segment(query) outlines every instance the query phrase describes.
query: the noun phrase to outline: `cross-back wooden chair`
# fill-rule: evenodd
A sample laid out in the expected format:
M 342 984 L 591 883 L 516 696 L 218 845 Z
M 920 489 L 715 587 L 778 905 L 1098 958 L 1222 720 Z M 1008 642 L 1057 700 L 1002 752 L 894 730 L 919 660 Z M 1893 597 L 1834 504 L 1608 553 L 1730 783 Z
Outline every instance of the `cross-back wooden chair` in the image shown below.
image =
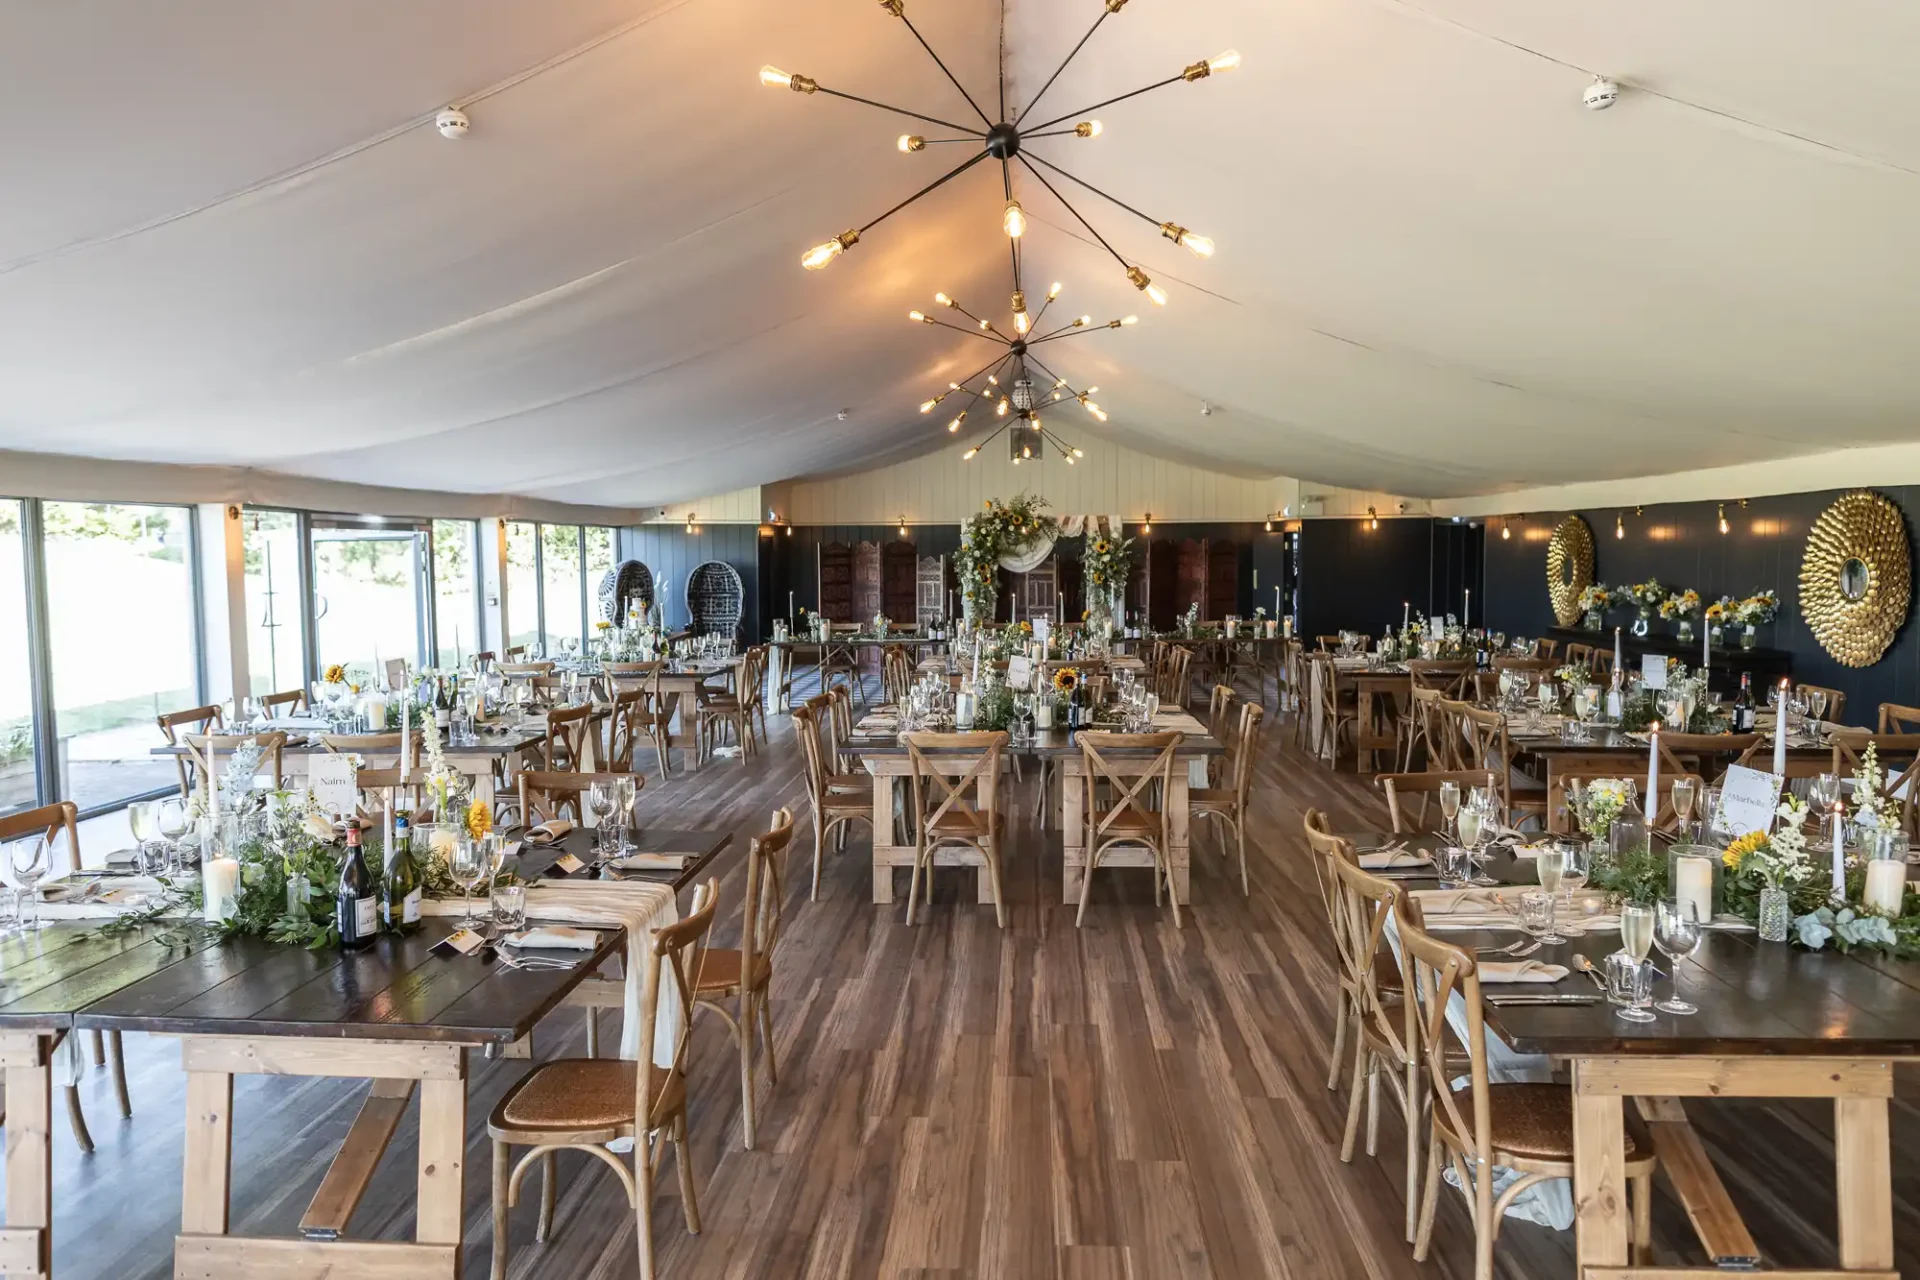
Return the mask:
M 1533 817 L 1546 827 L 1549 807 L 1546 784 L 1517 772 L 1504 713 L 1470 706 L 1461 708 L 1459 715 L 1469 737 L 1469 750 L 1461 757 L 1467 767 L 1493 772 L 1496 776 L 1496 794 L 1501 805 L 1501 822 L 1512 826 Z
M 905 702 L 913 684 L 913 664 L 906 647 L 901 645 L 886 645 L 883 650 L 882 701 L 898 705 Z
M 857 776 L 860 772 L 857 755 L 845 747 L 853 732 L 853 692 L 846 683 L 837 683 L 824 692 L 829 720 L 827 727 L 831 749 L 830 772 L 837 777 Z
M 64 801 L 0 816 L 0 848 L 19 840 L 44 836 L 52 846 L 64 835 L 73 870 L 84 866 L 78 832 L 78 808 L 73 802 Z M 125 1070 L 122 1032 L 91 1032 L 93 1064 L 109 1068 L 120 1114 L 124 1119 L 131 1116 L 130 1097 Z M 70 1129 L 82 1153 L 93 1153 L 95 1146 L 88 1128 L 77 1083 L 63 1085 Z M 51 1042 L 57 1046 L 70 1032 L 63 1032 Z M 5 1119 L 4 1102 L 0 1100 L 0 1123 Z M 81 1052 L 77 1041 L 70 1050 L 77 1055 Z
M 1083 926 L 1094 872 L 1105 854 L 1122 844 L 1145 847 L 1153 857 L 1155 904 L 1159 905 L 1164 879 L 1176 928 L 1181 927 L 1180 905 L 1173 886 L 1167 811 L 1154 803 L 1155 793 L 1164 796 L 1171 777 L 1174 758 L 1186 735 L 1179 732 L 1132 734 L 1081 731 L 1078 735 L 1084 771 L 1085 817 L 1085 855 L 1075 927 Z M 1121 760 L 1137 761 L 1139 771 L 1117 772 Z M 1108 792 L 1110 802 L 1102 803 L 1102 783 Z
M 1562 665 L 1567 665 L 1592 669 L 1592 660 L 1593 646 L 1577 643 L 1569 643 L 1566 648 L 1565 661 Z
M 1532 646 L 1533 657 L 1554 660 L 1560 642 L 1554 639 L 1542 637 L 1535 640 Z
M 654 1280 L 652 1205 L 654 1176 L 670 1141 L 674 1149 L 687 1230 L 698 1235 L 700 1224 L 687 1132 L 686 1056 L 694 994 L 702 978 L 708 938 L 717 900 L 717 883 L 711 879 L 696 888 L 688 917 L 654 930 L 641 985 L 642 1061 L 613 1058 L 562 1058 L 540 1064 L 513 1086 L 489 1115 L 488 1130 L 492 1145 L 493 1280 L 505 1280 L 510 1245 L 508 1211 L 516 1202 L 525 1173 L 538 1162 L 543 1178 L 542 1228 L 550 1224 L 555 1172 L 553 1156 L 572 1149 L 601 1160 L 616 1172 L 635 1215 L 640 1278 Z M 605 1145 L 618 1138 L 633 1139 L 633 1167 Z M 684 1016 L 659 1018 L 664 986 Z M 510 1163 L 514 1147 L 529 1147 L 516 1163 Z
M 760 682 L 756 673 L 758 649 L 749 649 L 735 662 L 729 679 L 731 688 L 711 691 L 704 683 L 696 686 L 696 727 L 699 756 L 703 759 L 711 756 L 720 744 L 719 730 L 724 727 L 731 730 L 740 749 L 742 766 L 746 765 L 749 757 L 757 753 L 750 708 L 739 690 L 755 687 Z
M 513 664 L 524 659 L 529 650 L 526 644 L 508 646 L 504 651 L 506 664 Z
M 1572 1091 L 1565 1083 L 1490 1083 L 1480 979 L 1473 955 L 1424 931 L 1405 897 L 1396 908 L 1395 925 L 1417 1012 L 1414 1022 L 1431 1105 L 1427 1164 L 1413 1250 L 1416 1261 L 1427 1260 L 1442 1178 L 1442 1161 L 1449 1162 L 1467 1199 L 1475 1233 L 1475 1280 L 1493 1280 L 1493 1249 L 1504 1213 L 1520 1194 L 1544 1180 L 1574 1176 Z M 1644 1263 L 1650 1254 L 1650 1212 L 1654 1156 L 1638 1148 L 1630 1130 L 1625 1136 L 1626 1174 L 1630 1187 L 1635 1261 Z M 1447 1010 L 1454 995 L 1461 997 L 1466 1028 L 1462 1038 L 1451 1034 Z M 1496 1196 L 1493 1187 L 1496 1168 L 1512 1169 L 1521 1175 Z M 1457 1057 L 1462 1045 L 1469 1063 L 1463 1073 Z M 1465 1073 L 1468 1085 L 1456 1092 L 1452 1084 Z
M 864 822 L 872 827 L 873 785 L 871 777 L 836 777 L 830 768 L 831 752 L 829 744 L 823 740 L 823 719 L 830 715 L 828 698 L 820 696 L 792 710 L 793 728 L 802 748 L 804 773 L 813 819 L 815 841 L 810 899 L 818 900 L 820 872 L 827 840 L 854 822 Z
M 695 994 L 697 1006 L 713 1010 L 728 1026 L 740 1052 L 743 1146 L 751 1151 L 755 1142 L 754 1060 L 753 1041 L 757 1029 L 764 1050 L 770 1087 L 778 1084 L 770 1001 L 775 953 L 781 937 L 784 872 L 793 831 L 792 813 L 783 807 L 774 813 L 770 830 L 749 840 L 740 947 L 732 950 L 709 948 Z M 723 1002 L 736 1001 L 731 1014 Z
M 1276 677 L 1278 706 L 1279 711 L 1298 710 L 1300 703 L 1300 693 L 1305 683 L 1304 648 L 1298 639 L 1281 640 L 1282 653 L 1279 659 Z M 1299 729 L 1296 720 L 1296 743 Z
M 528 676 L 525 682 L 530 691 L 530 705 L 537 709 L 548 709 L 564 705 L 566 700 L 567 682 L 565 675 L 544 674 Z
M 1351 1032 L 1356 1040 L 1351 1089 L 1340 1154 L 1342 1162 L 1352 1161 L 1365 1100 L 1367 1156 L 1377 1156 L 1381 1085 L 1401 1108 L 1404 1120 L 1405 1237 L 1411 1242 L 1416 1234 L 1420 1182 L 1421 1126 L 1424 1092 L 1418 1055 L 1415 1005 L 1403 999 L 1404 980 L 1383 991 L 1378 978 L 1382 968 L 1397 969 L 1399 964 L 1387 942 L 1387 927 L 1402 891 L 1395 883 L 1369 874 L 1347 859 L 1334 857 L 1327 864 L 1335 879 L 1335 906 L 1344 917 L 1343 930 L 1352 943 L 1339 957 L 1354 995 Z
M 547 771 L 580 771 L 586 767 L 588 740 L 593 728 L 594 707 L 583 704 L 575 707 L 554 708 L 546 713 L 546 732 L 542 747 L 542 762 Z
M 1411 688 L 1406 718 L 1407 726 L 1402 733 L 1405 749 L 1401 763 L 1401 771 L 1411 771 L 1417 759 L 1423 760 L 1426 769 L 1444 769 L 1456 747 L 1442 736 L 1441 704 L 1445 700 L 1440 690 L 1416 685 Z
M 1831 734 L 1832 758 L 1830 771 L 1842 779 L 1850 779 L 1858 770 L 1868 745 L 1873 745 L 1882 776 L 1879 799 L 1882 805 L 1898 816 L 1898 829 L 1911 835 L 1916 834 L 1915 817 L 1920 808 L 1920 760 L 1920 733 L 1898 734 L 1870 734 L 1863 730 L 1840 730 Z
M 922 916 L 916 914 L 923 872 L 927 880 L 927 898 L 931 902 L 933 859 L 938 850 L 957 846 L 974 851 L 987 867 L 999 926 L 1004 929 L 1008 920 L 1002 887 L 997 790 L 1002 755 L 1010 737 L 1005 731 L 972 731 L 949 733 L 909 733 L 905 739 L 913 778 L 912 799 L 916 850 L 908 897 L 907 923 L 918 923 Z
M 230 758 L 237 749 L 249 742 L 257 742 L 263 751 L 253 777 L 269 776 L 276 791 L 284 784 L 283 753 L 288 737 L 285 732 L 276 732 L 255 734 L 187 734 L 180 739 L 200 786 L 212 786 L 225 767 L 221 762 L 223 757 Z
M 1171 707 L 1184 708 L 1187 704 L 1189 685 L 1189 673 L 1194 655 L 1192 650 L 1183 646 L 1174 646 L 1169 653 L 1163 682 L 1160 691 L 1161 702 Z
M 551 675 L 555 667 L 555 663 L 549 660 L 531 661 L 516 661 L 510 649 L 508 661 L 499 664 L 498 669 L 503 676 L 518 677 L 546 676 Z
M 1215 684 L 1211 690 L 1208 715 L 1206 722 L 1209 734 L 1228 747 L 1229 754 L 1237 719 L 1231 709 L 1237 693 L 1229 684 Z M 1209 757 L 1207 761 L 1208 787 L 1220 787 L 1226 766 L 1226 754 Z
M 523 828 L 529 828 L 552 819 L 566 819 L 581 827 L 595 825 L 584 796 L 595 783 L 630 778 L 637 792 L 644 788 L 644 777 L 625 773 L 603 772 L 524 770 L 517 775 L 516 785 Z
M 1663 731 L 1658 735 L 1662 772 L 1688 773 L 1715 780 L 1724 775 L 1727 763 L 1736 763 L 1771 770 L 1772 737 L 1756 734 L 1698 734 Z M 1764 755 L 1765 764 L 1754 764 Z
M 1431 756 L 1434 745 L 1431 735 L 1432 706 L 1436 699 L 1460 700 L 1468 696 L 1474 673 L 1471 661 L 1413 659 L 1408 662 L 1411 696 L 1406 700 L 1398 719 L 1397 736 L 1404 745 L 1402 769 L 1411 769 L 1416 745 L 1425 746 Z
M 1341 642 L 1341 637 L 1337 634 L 1330 635 L 1320 634 L 1315 636 L 1316 646 L 1318 651 L 1331 654 L 1337 651 Z
M 1340 909 L 1339 888 L 1341 882 L 1333 867 L 1334 862 L 1358 863 L 1350 842 L 1334 834 L 1325 812 L 1310 808 L 1305 815 L 1303 825 L 1335 954 L 1333 1002 L 1334 1008 L 1333 1035 L 1326 1088 L 1337 1090 L 1346 1065 L 1345 1048 L 1350 1023 L 1356 1019 L 1361 1000 L 1347 963 L 1348 952 L 1357 944 L 1353 938 L 1348 914 Z M 1376 974 L 1376 988 L 1384 998 L 1399 988 L 1399 978 Z
M 156 722 L 168 746 L 179 746 L 181 731 L 200 734 L 219 731 L 224 725 L 224 714 L 221 706 L 214 704 L 163 714 L 156 717 Z M 196 783 L 187 755 L 175 756 L 182 799 L 189 799 Z
M 1377 781 L 1384 794 L 1394 834 L 1399 835 L 1433 831 L 1439 828 L 1427 825 L 1430 804 L 1435 802 L 1444 783 L 1451 782 L 1457 785 L 1463 803 L 1477 787 L 1492 787 L 1497 795 L 1498 779 L 1493 771 L 1482 769 L 1464 769 L 1378 775 Z M 1403 801 L 1418 796 L 1418 814 L 1409 814 Z
M 324 750 L 331 754 L 355 754 L 360 756 L 365 768 L 397 768 L 403 755 L 405 740 L 398 731 L 390 733 L 368 734 L 321 734 L 317 739 Z M 420 745 L 417 739 L 411 745 L 410 767 L 417 768 L 420 760 Z
M 1920 708 L 1891 703 L 1881 703 L 1878 708 L 1877 733 L 1882 734 L 1908 734 L 1920 732 Z M 1828 719 L 1839 722 L 1839 715 L 1830 705 Z M 1839 695 L 1843 700 L 1845 695 Z
M 640 687 L 616 688 L 609 714 L 609 748 L 607 766 L 611 771 L 632 772 L 635 748 L 644 742 L 655 751 L 661 780 L 668 778 L 671 743 L 667 720 L 660 712 L 659 678 L 657 671 Z
M 1226 740 L 1230 745 L 1223 774 L 1224 787 L 1189 790 L 1189 805 L 1192 818 L 1209 817 L 1225 822 L 1230 830 L 1238 856 L 1244 896 L 1251 894 L 1246 849 L 1246 827 L 1251 786 L 1256 759 L 1259 730 L 1265 714 L 1263 704 L 1244 701 L 1240 706 L 1237 725 Z M 1231 852 L 1223 841 L 1223 855 Z
M 306 708 L 308 695 L 304 689 L 294 689 L 275 693 L 261 695 L 256 699 L 265 713 L 271 718 L 294 714 Z
M 1796 681 L 1795 691 L 1802 694 L 1819 694 L 1824 696 L 1825 702 L 1819 718 L 1824 721 L 1836 724 L 1843 724 L 1846 704 L 1846 692 L 1837 689 Z M 1881 732 L 1900 732 L 1904 730 L 1883 728 Z M 1916 719 L 1920 719 L 1920 708 L 1913 711 Z
M 817 671 L 819 687 L 824 691 L 835 677 L 861 683 L 861 700 L 865 699 L 864 679 L 859 666 L 858 646 L 844 641 L 836 643 L 834 637 L 851 638 L 859 632 L 858 623 L 829 623 L 828 640 L 821 647 Z
M 1337 766 L 1340 758 L 1340 744 L 1343 733 L 1357 741 L 1358 731 L 1358 703 L 1356 690 L 1351 686 L 1343 687 L 1332 659 L 1324 654 L 1315 654 L 1310 663 L 1317 673 L 1318 685 L 1317 693 L 1321 738 L 1320 749 L 1330 763 Z

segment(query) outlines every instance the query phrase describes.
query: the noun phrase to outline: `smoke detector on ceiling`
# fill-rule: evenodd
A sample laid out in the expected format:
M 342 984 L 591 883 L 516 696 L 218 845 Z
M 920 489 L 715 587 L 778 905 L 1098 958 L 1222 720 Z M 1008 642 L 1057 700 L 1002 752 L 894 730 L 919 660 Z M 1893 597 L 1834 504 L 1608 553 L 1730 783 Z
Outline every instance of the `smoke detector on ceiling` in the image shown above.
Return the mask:
M 1617 83 L 1601 76 L 1596 76 L 1594 80 L 1583 93 L 1583 103 L 1590 110 L 1603 110 L 1613 105 L 1619 96 L 1619 87 Z
M 436 116 L 435 125 L 442 136 L 451 139 L 460 139 L 465 137 L 469 131 L 470 123 L 466 114 L 458 108 L 449 107 L 440 111 Z
M 1214 410 L 1209 402 L 1202 400 L 1200 408 L 1200 413 L 1202 417 L 1212 416 Z
M 847 421 L 851 415 L 848 409 L 843 409 L 838 411 L 836 416 L 838 421 Z

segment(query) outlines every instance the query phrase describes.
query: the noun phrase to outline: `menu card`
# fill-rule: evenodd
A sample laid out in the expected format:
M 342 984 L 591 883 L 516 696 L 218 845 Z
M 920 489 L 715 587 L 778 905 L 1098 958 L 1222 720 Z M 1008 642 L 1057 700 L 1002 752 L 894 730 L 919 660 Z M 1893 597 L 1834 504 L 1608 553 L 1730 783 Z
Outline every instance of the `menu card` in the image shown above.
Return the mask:
M 1651 690 L 1663 690 L 1667 687 L 1668 659 L 1664 654 L 1649 653 L 1642 656 L 1642 679 L 1644 688 Z
M 1718 810 L 1710 817 L 1713 830 L 1736 838 L 1754 831 L 1771 831 L 1778 803 L 1782 779 L 1776 775 L 1747 767 L 1731 765 L 1722 781 Z

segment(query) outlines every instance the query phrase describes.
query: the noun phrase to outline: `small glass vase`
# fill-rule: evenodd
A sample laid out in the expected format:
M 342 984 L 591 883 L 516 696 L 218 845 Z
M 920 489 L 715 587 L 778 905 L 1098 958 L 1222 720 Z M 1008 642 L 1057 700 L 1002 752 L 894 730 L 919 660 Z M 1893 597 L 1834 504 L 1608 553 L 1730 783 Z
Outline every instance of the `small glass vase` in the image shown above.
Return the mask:
M 1716 623 L 1710 627 L 1710 639 L 1712 644 L 1716 646 L 1723 646 L 1725 641 L 1724 627 L 1720 624 Z
M 1651 629 L 1652 611 L 1646 608 L 1641 608 L 1630 628 L 1631 634 L 1637 637 L 1646 637 Z
M 293 874 L 288 877 L 286 884 L 286 909 L 289 916 L 296 920 L 306 920 L 309 916 L 310 882 L 303 874 Z
M 1761 940 L 1772 942 L 1787 942 L 1791 916 L 1788 893 L 1783 889 L 1764 888 L 1760 891 L 1758 905 L 1758 933 Z
M 1691 643 L 1695 637 L 1693 622 L 1687 618 L 1681 618 L 1678 622 L 1676 628 L 1676 639 L 1682 643 Z
M 1757 627 L 1750 624 L 1745 627 L 1741 637 L 1741 648 L 1747 650 L 1755 649 L 1757 642 Z
M 1585 613 L 1583 624 L 1586 630 L 1597 632 L 1603 629 L 1604 620 L 1602 611 L 1598 609 L 1592 609 Z

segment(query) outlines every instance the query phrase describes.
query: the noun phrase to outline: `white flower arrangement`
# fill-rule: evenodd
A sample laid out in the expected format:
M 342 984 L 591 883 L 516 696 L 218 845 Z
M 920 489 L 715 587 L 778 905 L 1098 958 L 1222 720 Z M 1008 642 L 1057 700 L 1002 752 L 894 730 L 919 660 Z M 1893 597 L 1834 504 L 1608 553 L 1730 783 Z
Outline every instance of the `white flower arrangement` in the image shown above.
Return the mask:
M 1876 746 L 1869 742 L 1853 775 L 1855 784 L 1853 821 L 1857 825 L 1876 828 L 1884 824 L 1882 788 L 1884 784 L 1884 774 L 1878 760 Z

